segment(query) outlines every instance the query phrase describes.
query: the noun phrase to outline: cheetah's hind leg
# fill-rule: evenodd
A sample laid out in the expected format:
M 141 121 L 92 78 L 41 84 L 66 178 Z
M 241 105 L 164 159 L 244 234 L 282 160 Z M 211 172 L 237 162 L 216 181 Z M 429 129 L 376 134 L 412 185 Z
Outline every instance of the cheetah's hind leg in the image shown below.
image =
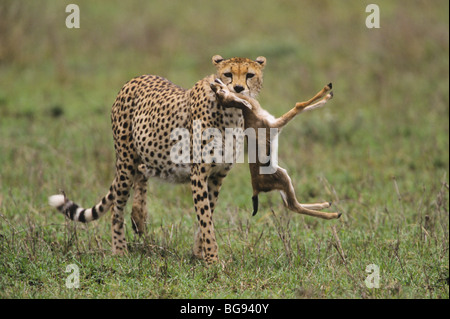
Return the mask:
M 133 200 L 131 217 L 132 227 L 135 233 L 141 236 L 146 233 L 147 208 L 146 201 L 148 174 L 146 167 L 144 164 L 139 165 L 139 166 L 135 176 L 134 183 L 134 193 Z

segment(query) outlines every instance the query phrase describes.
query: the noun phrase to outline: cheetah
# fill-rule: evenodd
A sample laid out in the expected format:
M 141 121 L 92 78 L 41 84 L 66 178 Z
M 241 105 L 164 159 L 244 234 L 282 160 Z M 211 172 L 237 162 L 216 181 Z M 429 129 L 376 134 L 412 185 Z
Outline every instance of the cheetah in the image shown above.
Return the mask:
M 225 108 L 219 102 L 210 85 L 218 77 L 231 91 L 255 98 L 261 90 L 263 81 L 263 70 L 266 64 L 266 58 L 261 56 L 254 60 L 238 57 L 226 59 L 217 54 L 211 58 L 217 74 L 210 75 L 197 82 L 191 89 L 186 90 L 161 77 L 152 75 L 143 75 L 132 79 L 124 85 L 118 94 L 112 107 L 111 118 L 116 158 L 116 170 L 114 179 L 107 193 L 96 205 L 86 209 L 68 199 L 64 193 L 49 197 L 49 204 L 55 207 L 71 220 L 86 223 L 98 219 L 112 207 L 112 253 L 121 255 L 127 252 L 124 228 L 124 210 L 133 188 L 133 199 L 131 217 L 132 228 L 139 235 L 145 234 L 147 213 L 146 208 L 146 195 L 148 176 L 139 169 L 139 165 L 144 165 L 151 170 L 153 176 L 175 183 L 190 183 L 198 225 L 198 230 L 194 238 L 193 254 L 208 264 L 218 261 L 218 248 L 213 220 L 213 215 L 223 180 L 232 167 L 233 163 L 220 163 L 191 160 L 199 145 L 190 144 L 190 159 L 187 163 L 173 160 L 171 152 L 177 141 L 171 134 L 174 130 L 181 128 L 190 133 L 191 141 L 195 138 L 192 134 L 212 127 L 224 132 L 225 128 L 243 128 L 244 124 L 242 110 L 235 108 Z M 242 144 L 236 143 L 236 152 L 242 151 Z
M 249 153 L 257 153 L 262 145 L 264 152 L 272 153 L 271 142 L 276 138 L 282 128 L 299 113 L 321 107 L 333 97 L 332 86 L 332 82 L 327 85 L 311 99 L 305 102 L 297 102 L 294 108 L 277 119 L 261 107 L 259 103 L 256 99 L 237 93 L 232 93 L 220 79 L 216 79 L 214 83 L 211 83 L 211 87 L 216 94 L 221 104 L 226 107 L 233 107 L 242 109 L 245 123 L 244 125 L 247 132 Z M 253 192 L 252 200 L 253 206 L 253 216 L 258 212 L 258 194 L 261 192 L 268 192 L 274 190 L 279 190 L 285 205 L 291 210 L 298 213 L 325 219 L 333 219 L 341 217 L 341 213 L 330 213 L 316 211 L 331 207 L 331 202 L 316 203 L 312 204 L 301 204 L 297 201 L 291 179 L 286 170 L 273 163 L 268 163 L 275 166 L 273 171 L 269 173 L 264 173 L 263 168 L 268 166 L 260 160 L 259 156 L 254 156 L 255 161 L 249 161 Z M 275 129 L 276 133 L 272 137 L 268 132 L 261 131 L 263 138 L 259 138 L 260 130 L 256 135 L 255 130 L 260 128 L 267 129 Z M 254 132 L 254 134 L 248 134 Z

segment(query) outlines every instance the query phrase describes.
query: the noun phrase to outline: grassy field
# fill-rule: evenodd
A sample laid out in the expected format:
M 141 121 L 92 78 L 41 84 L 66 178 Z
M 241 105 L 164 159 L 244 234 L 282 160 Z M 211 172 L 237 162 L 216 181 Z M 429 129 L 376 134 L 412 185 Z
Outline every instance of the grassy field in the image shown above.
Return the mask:
M 188 1 L 112 1 L 107 3 L 87 1 L 0 1 L 0 298 L 417 298 L 449 298 L 449 1 L 379 0 L 380 29 L 367 29 L 365 7 L 372 1 Z M 145 238 L 134 237 L 127 213 L 128 256 L 116 257 L 110 254 L 110 216 L 87 225 L 71 223 L 47 205 L 47 197 L 63 188 L 70 197 L 86 207 L 94 204 L 105 194 L 114 176 L 114 153 L 109 113 L 117 92 L 128 79 L 141 74 L 159 74 L 186 88 L 215 70 L 210 61 L 213 54 L 254 58 L 260 55 L 267 57 L 264 87 L 258 100 L 273 114 L 281 115 L 298 101 L 308 98 L 327 83 L 333 82 L 335 97 L 325 108 L 297 117 L 280 135 L 279 160 L 292 177 L 300 202 L 331 201 L 343 215 L 339 220 L 327 221 L 296 215 L 284 208 L 278 193 L 262 194 L 259 214 L 251 218 L 251 186 L 247 164 L 237 164 L 225 180 L 214 216 L 221 264 L 208 268 L 191 254 L 196 221 L 189 187 L 150 180 L 148 233 Z M 80 29 L 66 29 L 66 5 L 72 2 L 80 6 Z M 371 264 L 379 268 L 379 287 L 368 288 L 366 282 Z M 71 273 L 65 270 L 71 264 L 79 268 L 79 288 L 70 288 Z

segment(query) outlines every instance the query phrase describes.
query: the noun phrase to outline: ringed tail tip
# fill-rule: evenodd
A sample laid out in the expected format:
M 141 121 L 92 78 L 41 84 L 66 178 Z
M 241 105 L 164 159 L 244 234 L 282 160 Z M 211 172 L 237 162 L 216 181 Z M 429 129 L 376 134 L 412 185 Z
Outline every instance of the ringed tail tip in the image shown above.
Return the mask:
M 58 208 L 64 205 L 66 201 L 66 199 L 64 195 L 63 194 L 59 194 L 57 195 L 53 195 L 48 198 L 48 201 L 49 205 L 54 207 Z

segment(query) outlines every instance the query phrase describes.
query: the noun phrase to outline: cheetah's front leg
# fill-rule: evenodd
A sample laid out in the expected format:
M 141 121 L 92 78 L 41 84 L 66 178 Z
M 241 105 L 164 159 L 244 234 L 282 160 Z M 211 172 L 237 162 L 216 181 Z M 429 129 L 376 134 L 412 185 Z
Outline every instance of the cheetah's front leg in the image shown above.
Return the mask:
M 214 226 L 212 218 L 212 211 L 209 200 L 208 183 L 208 173 L 209 169 L 207 169 L 205 164 L 193 164 L 191 168 L 191 185 L 195 210 L 198 222 L 199 222 L 199 228 L 194 245 L 194 255 L 205 260 L 208 265 L 218 261 L 218 248 L 216 240 Z
M 220 190 L 223 180 L 227 175 L 217 174 L 219 175 L 211 176 L 209 177 L 207 182 L 208 186 L 208 192 L 209 204 L 212 217 L 213 216 Z M 195 239 L 193 252 L 195 257 L 202 259 L 203 257 L 203 246 L 201 238 L 201 226 L 199 226 L 198 230 L 195 236 Z

